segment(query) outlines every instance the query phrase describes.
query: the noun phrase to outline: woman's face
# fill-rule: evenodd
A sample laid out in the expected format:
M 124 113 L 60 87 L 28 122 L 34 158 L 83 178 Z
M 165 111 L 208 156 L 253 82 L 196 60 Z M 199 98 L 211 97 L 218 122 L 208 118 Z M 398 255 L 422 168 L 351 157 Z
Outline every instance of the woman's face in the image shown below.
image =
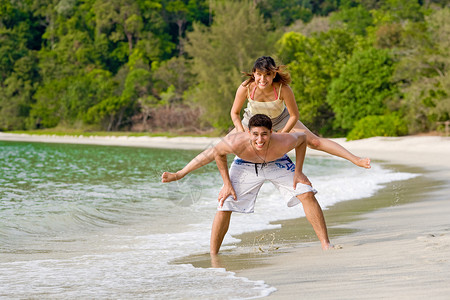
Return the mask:
M 263 89 L 268 88 L 266 87 L 271 87 L 276 74 L 275 72 L 269 71 L 268 72 L 257 69 L 256 70 L 253 74 L 255 79 L 255 82 L 258 88 Z

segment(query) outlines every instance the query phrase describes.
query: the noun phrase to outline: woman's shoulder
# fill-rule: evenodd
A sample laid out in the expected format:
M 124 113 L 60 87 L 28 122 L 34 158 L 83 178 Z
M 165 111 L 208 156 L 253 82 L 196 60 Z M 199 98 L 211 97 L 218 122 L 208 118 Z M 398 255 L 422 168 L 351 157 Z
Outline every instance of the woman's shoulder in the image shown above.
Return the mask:
M 242 88 L 249 89 L 253 87 L 254 83 L 252 80 L 252 82 L 248 82 L 248 80 L 243 81 L 240 85 L 239 88 Z
M 247 84 L 246 86 L 245 82 L 244 80 L 244 82 L 240 84 L 237 90 L 237 94 L 240 95 L 246 95 L 248 94 L 250 90 L 251 84 Z
M 291 88 L 288 84 L 284 84 L 278 83 L 277 90 L 278 88 L 279 90 L 281 85 L 281 89 L 280 91 L 282 97 L 284 95 L 289 95 L 293 94 L 293 92 Z
M 277 91 L 281 89 L 281 91 L 285 90 L 289 90 L 291 89 L 289 85 L 278 81 L 279 82 L 273 82 L 273 86 Z
M 276 82 L 276 84 L 274 81 L 274 84 L 276 88 L 280 88 L 280 86 L 282 90 L 286 90 L 285 89 L 289 90 L 291 89 L 289 84 L 284 84 L 280 82 Z

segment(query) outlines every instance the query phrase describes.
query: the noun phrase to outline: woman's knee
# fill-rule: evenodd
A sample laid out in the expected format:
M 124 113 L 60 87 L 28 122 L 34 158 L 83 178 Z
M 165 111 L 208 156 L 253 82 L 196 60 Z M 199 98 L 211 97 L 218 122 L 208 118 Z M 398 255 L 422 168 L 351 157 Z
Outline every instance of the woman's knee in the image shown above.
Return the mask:
M 315 149 L 319 148 L 321 145 L 321 143 L 320 138 L 310 131 L 304 124 L 299 121 L 298 120 L 292 131 L 297 132 L 302 132 L 306 134 L 307 138 L 307 144 L 309 148 Z
M 315 136 L 310 138 L 308 135 L 307 141 L 308 147 L 309 147 L 313 149 L 318 149 L 321 145 L 320 138 L 316 137 Z

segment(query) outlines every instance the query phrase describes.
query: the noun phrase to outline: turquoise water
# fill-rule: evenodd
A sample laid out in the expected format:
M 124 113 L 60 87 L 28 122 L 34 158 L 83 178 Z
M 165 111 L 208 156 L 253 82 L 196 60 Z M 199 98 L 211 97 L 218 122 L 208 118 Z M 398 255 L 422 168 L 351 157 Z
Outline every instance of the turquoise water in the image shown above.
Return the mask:
M 177 182 L 166 184 L 159 182 L 162 171 L 177 171 L 201 151 L 36 143 L 0 142 L 0 298 L 84 298 L 109 299 L 113 298 L 174 299 L 241 299 L 264 296 L 274 290 L 262 282 L 239 278 L 222 269 L 202 269 L 187 265 L 173 265 L 169 261 L 191 254 L 209 252 L 210 226 L 215 213 L 218 192 L 221 186 L 221 179 L 214 164 L 210 164 Z M 324 209 L 337 202 L 369 196 L 387 182 L 411 178 L 414 174 L 396 173 L 376 165 L 369 171 L 358 168 L 345 161 L 331 158 L 307 158 L 304 170 L 320 193 L 316 196 Z M 222 249 L 233 249 L 237 234 L 274 227 L 271 221 L 305 216 L 301 207 L 289 208 L 281 202 L 275 188 L 268 183 L 261 190 L 255 213 L 251 217 L 235 214 Z
M 150 217 L 158 198 L 164 197 L 166 201 L 173 200 L 159 188 L 159 178 L 163 167 L 176 169 L 196 153 L 192 151 L 165 151 L 149 149 L 56 144 L 20 143 L 0 142 L 0 162 L 1 168 L 0 179 L 1 189 L 0 193 L 2 218 L 1 223 L 1 235 L 3 242 L 15 240 L 15 233 L 21 237 L 39 235 L 53 236 L 62 231 L 74 232 L 135 222 L 137 218 Z M 1 251 L 15 251 L 4 246 L 10 243 L 2 243 Z M 206 172 L 208 168 L 198 172 Z

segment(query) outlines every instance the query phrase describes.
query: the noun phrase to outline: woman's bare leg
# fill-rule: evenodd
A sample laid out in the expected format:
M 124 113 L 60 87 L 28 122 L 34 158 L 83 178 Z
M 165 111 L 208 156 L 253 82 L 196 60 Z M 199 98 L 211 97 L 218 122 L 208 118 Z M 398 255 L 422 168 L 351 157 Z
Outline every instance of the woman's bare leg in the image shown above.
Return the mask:
M 370 158 L 363 158 L 356 156 L 350 152 L 342 146 L 335 142 L 325 138 L 318 137 L 307 128 L 302 122 L 298 121 L 292 130 L 293 131 L 304 132 L 307 137 L 307 143 L 309 148 L 326 152 L 333 155 L 346 159 L 351 162 L 360 167 L 366 168 L 370 168 Z

